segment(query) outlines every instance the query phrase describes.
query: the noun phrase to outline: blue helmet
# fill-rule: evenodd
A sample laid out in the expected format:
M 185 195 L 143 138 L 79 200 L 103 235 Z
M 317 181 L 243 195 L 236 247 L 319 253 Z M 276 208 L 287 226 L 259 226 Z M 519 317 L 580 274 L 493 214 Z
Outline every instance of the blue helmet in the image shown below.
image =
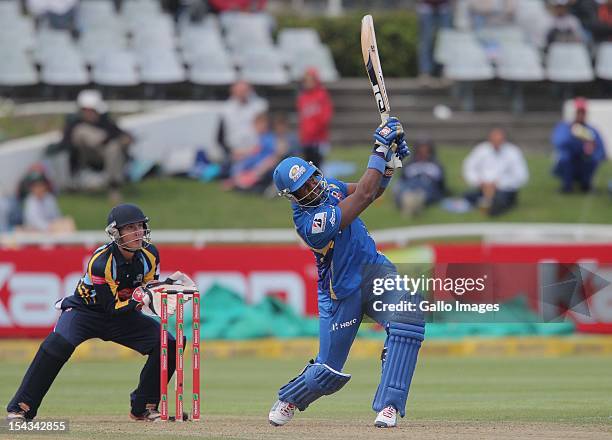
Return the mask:
M 284 196 L 295 202 L 301 206 L 314 206 L 312 202 L 319 199 L 323 203 L 323 193 L 327 191 L 327 183 L 319 169 L 311 162 L 307 162 L 299 157 L 289 157 L 280 162 L 276 167 L 273 174 L 274 183 L 280 196 Z M 293 194 L 306 183 L 309 178 L 314 175 L 320 176 L 318 185 L 306 196 L 298 200 Z M 305 203 L 301 203 L 306 199 L 310 198 L 311 193 L 316 192 L 314 199 Z

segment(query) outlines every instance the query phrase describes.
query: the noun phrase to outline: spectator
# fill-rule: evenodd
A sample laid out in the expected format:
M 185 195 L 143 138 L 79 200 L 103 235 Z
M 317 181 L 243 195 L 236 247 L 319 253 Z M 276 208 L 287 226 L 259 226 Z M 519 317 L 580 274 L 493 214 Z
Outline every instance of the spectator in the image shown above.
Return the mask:
M 237 165 L 234 177 L 230 182 L 226 183 L 226 188 L 232 187 L 249 191 L 268 194 L 272 196 L 276 195 L 276 189 L 270 190 L 270 186 L 274 187 L 272 183 L 272 176 L 274 168 L 280 161 L 294 152 L 298 149 L 297 137 L 289 129 L 286 118 L 282 115 L 276 115 L 273 122 L 273 129 L 270 131 L 268 114 L 263 113 L 256 118 L 256 127 L 259 134 L 259 145 L 252 151 L 250 155 Z
M 604 2 L 596 6 L 596 11 L 595 18 L 591 30 L 593 37 L 596 42 L 611 41 L 612 39 L 612 0 L 605 0 Z
M 516 0 L 469 0 L 468 6 L 471 24 L 471 27 L 475 30 L 479 30 L 485 27 L 493 27 L 513 24 L 516 7 Z
M 268 164 L 273 161 L 276 154 L 276 144 L 274 135 L 270 129 L 269 117 L 267 113 L 260 113 L 255 119 L 255 129 L 257 136 L 257 142 L 249 149 L 244 149 L 234 155 L 234 160 L 231 171 L 231 177 L 225 184 L 226 189 L 236 188 L 243 189 L 251 189 L 260 179 L 264 175 L 266 170 L 275 165 Z
M 110 190 L 109 196 L 113 202 L 117 202 L 120 197 L 119 189 L 125 179 L 125 167 L 128 160 L 128 149 L 133 140 L 131 135 L 119 128 L 107 112 L 107 107 L 102 98 L 101 94 L 96 90 L 83 90 L 78 94 L 77 103 L 79 110 L 78 114 L 70 116 L 64 130 L 63 144 L 69 146 L 71 171 L 74 177 L 88 168 L 92 168 L 102 172 L 103 185 Z
M 78 0 L 26 0 L 27 8 L 30 14 L 35 18 L 37 25 L 46 24 L 53 29 L 74 31 L 76 28 L 76 13 L 78 4 Z
M 498 215 L 512 208 L 516 203 L 519 189 L 528 182 L 528 169 L 521 150 L 514 144 L 507 142 L 505 132 L 500 128 L 494 128 L 489 135 L 489 140 L 476 146 L 463 162 L 463 175 L 465 180 L 474 189 L 465 195 L 466 200 L 471 204 L 477 206 L 487 214 L 493 216 Z
M 433 141 L 429 139 L 424 138 L 419 140 L 415 143 L 413 155 L 410 160 L 401 170 L 400 179 L 394 190 L 396 205 L 404 215 L 409 217 L 415 215 L 423 208 L 428 205 L 438 202 L 446 192 L 444 170 L 442 166 L 437 159 L 435 148 Z
M 237 157 L 245 155 L 242 151 L 251 149 L 258 142 L 258 135 L 255 129 L 255 119 L 257 115 L 267 111 L 268 107 L 268 102 L 256 95 L 251 86 L 246 81 L 240 81 L 232 85 L 230 92 L 230 97 L 226 103 L 222 113 L 218 136 L 218 143 L 224 151 L 225 155 L 224 161 L 220 177 L 224 178 L 229 176 L 233 160 Z
M 442 28 L 450 28 L 452 24 L 451 5 L 449 0 L 419 0 L 417 3 L 417 9 L 419 24 L 418 56 L 419 74 L 419 82 L 423 85 L 427 86 L 432 84 L 432 77 L 434 70 L 433 50 L 436 32 Z
M 570 3 L 570 13 L 576 17 L 580 22 L 583 32 L 584 41 L 590 43 L 594 42 L 594 29 L 597 25 L 598 17 L 597 19 L 598 11 L 598 1 L 594 0 L 572 0 Z
M 27 231 L 46 232 L 71 232 L 75 230 L 74 220 L 69 217 L 62 217 L 55 197 L 51 192 L 47 179 L 42 175 L 33 177 L 30 181 L 29 193 L 25 199 L 24 208 L 24 218 L 23 229 Z
M 561 180 L 560 192 L 569 193 L 573 191 L 575 182 L 578 182 L 582 191 L 587 192 L 591 190 L 593 177 L 597 167 L 605 157 L 605 148 L 599 132 L 593 127 L 586 123 L 587 109 L 587 101 L 583 98 L 576 98 L 574 102 L 575 112 L 575 118 L 573 122 L 560 121 L 554 128 L 552 134 L 552 141 L 556 156 L 556 163 L 552 172 Z
M 319 77 L 318 72 L 315 68 L 308 68 L 305 72 L 302 83 L 302 89 L 298 96 L 297 103 L 297 108 L 299 120 L 299 135 L 303 158 L 308 162 L 312 162 L 316 167 L 320 168 L 325 155 L 329 149 L 329 130 L 330 124 L 333 114 L 333 105 L 328 92 L 321 82 Z
M 211 11 L 217 13 L 231 11 L 252 12 L 263 11 L 266 7 L 267 0 L 208 0 L 208 5 Z
M 546 47 L 555 42 L 584 42 L 584 33 L 579 20 L 569 12 L 569 0 L 549 0 L 549 5 L 551 6 L 552 20 L 549 27 L 546 32 Z

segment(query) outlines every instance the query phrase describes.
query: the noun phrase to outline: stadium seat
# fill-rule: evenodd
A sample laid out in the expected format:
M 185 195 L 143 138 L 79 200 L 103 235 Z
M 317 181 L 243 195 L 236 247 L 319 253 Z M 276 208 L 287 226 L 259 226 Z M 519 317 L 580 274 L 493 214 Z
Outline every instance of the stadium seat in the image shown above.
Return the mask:
M 339 75 L 334 62 L 332 54 L 328 47 L 324 46 L 317 48 L 304 48 L 291 52 L 291 58 L 288 63 L 291 79 L 297 81 L 301 80 L 306 69 L 310 67 L 314 67 L 318 70 L 321 80 L 325 82 L 335 81 L 339 79 Z
M 231 62 L 230 58 L 226 52 L 212 52 L 200 52 L 191 60 L 188 75 L 189 81 L 195 84 L 202 85 L 228 85 L 234 83 L 238 77 L 235 69 Z
M 143 15 L 156 15 L 162 13 L 160 2 L 155 0 L 126 0 L 122 2 L 121 11 L 122 15 L 126 17 L 133 17 Z
M 0 55 L 2 58 L 2 63 L 0 63 L 0 87 L 11 87 L 33 85 L 38 84 L 38 76 L 31 59 L 26 52 L 18 48 L 6 47 L 0 50 Z
M 520 27 L 512 26 L 500 26 L 496 27 L 488 27 L 480 29 L 476 34 L 479 40 L 489 43 L 495 43 L 499 45 L 502 45 L 506 43 L 520 42 L 524 42 L 526 38 L 525 34 Z
M 590 58 L 587 47 L 581 43 L 563 43 L 557 42 L 551 44 L 547 55 L 546 68 L 547 78 L 554 82 L 572 83 L 593 81 L 594 76 Z
M 100 57 L 93 66 L 92 73 L 92 81 L 97 84 L 104 86 L 131 86 L 138 85 L 140 82 L 137 71 L 136 61 L 133 55 L 129 52 L 124 50 L 110 52 L 108 56 Z
M 7 16 L 0 16 L 0 46 L 4 45 L 10 40 L 10 46 L 14 48 L 16 46 L 25 50 L 30 50 L 34 48 L 36 41 L 34 29 L 34 25 L 31 19 L 20 16 L 12 19 Z
M 446 60 L 444 67 L 444 74 L 447 78 L 458 81 L 480 81 L 492 79 L 494 76 L 494 71 L 486 56 L 484 49 L 476 43 L 464 42 L 466 43 L 454 46 L 453 56 Z
M 201 53 L 208 53 L 213 52 L 218 53 L 222 53 L 227 57 L 227 52 L 221 36 L 219 32 L 212 28 L 184 28 L 181 33 L 179 39 L 179 45 L 181 49 L 183 58 L 188 65 Z
M 100 57 L 105 54 L 123 50 L 127 48 L 127 40 L 122 34 L 110 33 L 87 32 L 80 37 L 78 44 L 79 49 L 86 63 L 92 66 Z
M 44 29 L 37 33 L 34 51 L 34 58 L 37 63 L 41 64 L 48 58 L 56 57 L 58 53 L 61 53 L 67 51 L 77 51 L 76 46 L 69 32 Z
M 219 15 L 219 19 L 221 26 L 225 32 L 229 33 L 237 29 L 247 29 L 250 31 L 264 31 L 267 33 L 271 33 L 273 25 L 273 19 L 268 13 L 248 13 L 229 11 L 231 12 L 224 12 Z
M 49 85 L 60 86 L 67 86 L 84 85 L 89 82 L 87 70 L 85 68 L 84 62 L 78 51 L 74 48 L 67 47 L 51 49 L 44 57 L 41 62 L 41 82 Z
M 12 18 L 16 17 L 21 16 L 21 9 L 20 5 L 18 1 L 0 1 L 0 17 L 7 17 Z
M 289 77 L 287 72 L 276 54 L 265 49 L 261 50 L 255 50 L 245 53 L 241 67 L 241 79 L 255 85 L 281 85 L 289 83 Z
M 105 23 L 111 21 L 115 18 L 115 13 L 113 1 L 101 0 L 88 0 L 86 1 L 80 2 L 77 11 L 77 22 L 80 29 L 86 29 L 93 26 L 99 27 Z
M 443 65 L 455 55 L 457 48 L 458 48 L 467 44 L 472 45 L 477 45 L 479 44 L 475 34 L 471 32 L 463 32 L 452 29 L 442 29 L 438 32 L 434 52 L 434 60 L 438 63 Z
M 138 61 L 140 68 L 141 82 L 151 84 L 165 84 L 181 82 L 185 80 L 185 71 L 177 56 L 176 52 L 166 49 L 151 50 L 137 54 Z
M 539 48 L 545 47 L 546 31 L 550 25 L 552 18 L 546 7 L 545 2 L 541 0 L 517 0 L 515 20 L 518 26 L 522 28 L 526 35 L 529 42 Z
M 284 49 L 301 48 L 315 48 L 320 46 L 321 42 L 317 31 L 311 28 L 285 28 L 280 31 L 278 35 L 278 43 L 280 47 Z
M 596 76 L 599 78 L 607 80 L 612 80 L 612 43 L 606 42 L 607 43 L 602 43 L 597 47 L 596 68 L 595 66 Z
M 525 43 L 515 42 L 513 43 L 507 43 L 501 46 L 497 64 L 497 76 L 502 79 L 510 81 L 542 81 L 544 78 L 544 72 L 539 52 L 532 46 Z

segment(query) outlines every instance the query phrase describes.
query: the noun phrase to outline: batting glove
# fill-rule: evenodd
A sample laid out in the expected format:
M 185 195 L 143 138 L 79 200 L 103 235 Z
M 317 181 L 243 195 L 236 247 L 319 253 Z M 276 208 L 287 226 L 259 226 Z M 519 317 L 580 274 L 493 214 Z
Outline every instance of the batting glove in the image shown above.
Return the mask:
M 403 139 L 404 131 L 400 121 L 395 117 L 390 117 L 386 122 L 381 124 L 375 131 L 374 136 L 375 143 L 373 153 L 383 158 L 387 161 L 391 160 L 393 155 L 392 146 L 399 138 Z

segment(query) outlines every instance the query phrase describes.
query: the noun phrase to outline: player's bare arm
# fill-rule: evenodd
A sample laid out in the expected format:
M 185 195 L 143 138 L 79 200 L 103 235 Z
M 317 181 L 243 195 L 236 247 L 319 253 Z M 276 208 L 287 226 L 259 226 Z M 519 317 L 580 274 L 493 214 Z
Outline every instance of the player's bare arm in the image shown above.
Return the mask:
M 386 122 L 380 125 L 374 133 L 375 145 L 368 164 L 368 168 L 357 184 L 347 184 L 348 197 L 339 203 L 342 214 L 340 227 L 344 228 L 351 223 L 378 197 L 384 192 L 393 174 L 396 158 L 402 159 L 408 155 L 408 148 L 404 139 L 403 127 L 397 118 L 391 118 Z M 397 149 L 392 148 L 397 144 Z

